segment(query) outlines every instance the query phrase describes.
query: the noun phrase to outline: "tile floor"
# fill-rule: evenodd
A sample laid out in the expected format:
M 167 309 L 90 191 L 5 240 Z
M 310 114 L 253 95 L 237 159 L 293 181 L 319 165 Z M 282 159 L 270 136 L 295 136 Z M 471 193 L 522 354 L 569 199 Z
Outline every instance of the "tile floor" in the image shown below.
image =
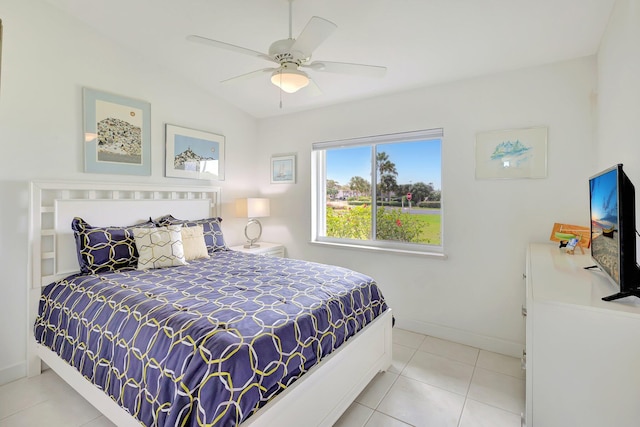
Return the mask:
M 520 359 L 514 358 L 447 341 L 395 328 L 393 332 L 393 364 L 387 372 L 379 374 L 360 395 L 334 427 L 406 427 L 410 426 L 447 427 L 521 427 L 520 414 L 524 412 L 525 398 L 525 373 L 521 368 Z
M 397 427 L 418 426 L 441 427 L 520 427 L 520 413 L 524 411 L 525 380 L 518 359 L 394 328 L 393 362 L 391 368 L 374 379 L 336 424 L 335 427 Z M 111 423 L 51 371 L 37 377 L 22 379 L 0 387 L 0 427 L 114 427 Z

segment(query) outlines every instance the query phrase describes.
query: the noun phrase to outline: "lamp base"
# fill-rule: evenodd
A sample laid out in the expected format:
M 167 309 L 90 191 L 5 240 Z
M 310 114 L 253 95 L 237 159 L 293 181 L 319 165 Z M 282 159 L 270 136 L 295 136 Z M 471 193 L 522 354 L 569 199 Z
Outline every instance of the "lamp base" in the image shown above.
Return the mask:
M 257 248 L 261 246 L 255 243 L 261 238 L 262 230 L 262 226 L 260 222 L 254 218 L 250 218 L 245 228 L 244 232 L 247 242 L 243 247 L 247 249 Z M 257 226 L 257 230 L 255 229 Z

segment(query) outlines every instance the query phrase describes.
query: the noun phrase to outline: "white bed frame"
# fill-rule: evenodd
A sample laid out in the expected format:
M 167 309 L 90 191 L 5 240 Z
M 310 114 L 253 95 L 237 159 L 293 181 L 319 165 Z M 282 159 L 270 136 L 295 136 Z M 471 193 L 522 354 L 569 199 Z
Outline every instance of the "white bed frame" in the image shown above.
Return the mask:
M 30 247 L 29 270 L 28 376 L 41 374 L 43 361 L 108 418 L 118 426 L 140 426 L 138 421 L 51 350 L 36 343 L 33 333 L 33 327 L 37 314 L 41 288 L 54 281 L 79 271 L 71 225 L 72 217 L 80 216 L 90 224 L 100 226 L 129 225 L 167 214 L 180 218 L 195 219 L 221 215 L 220 189 L 212 187 L 183 187 L 159 185 L 134 185 L 114 183 L 93 183 L 36 181 L 31 183 L 29 238 Z M 391 364 L 392 330 L 391 309 L 373 322 L 243 423 L 243 427 L 332 426 L 377 373 L 387 369 Z

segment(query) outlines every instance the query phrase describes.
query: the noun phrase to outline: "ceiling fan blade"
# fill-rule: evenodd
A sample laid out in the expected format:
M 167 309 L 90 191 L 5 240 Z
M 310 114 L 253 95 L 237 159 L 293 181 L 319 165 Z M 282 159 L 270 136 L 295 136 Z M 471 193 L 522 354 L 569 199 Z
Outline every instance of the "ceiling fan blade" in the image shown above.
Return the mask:
M 299 36 L 295 41 L 291 48 L 292 51 L 298 51 L 303 53 L 306 58 L 310 57 L 312 53 L 337 27 L 335 24 L 323 18 L 313 16 L 309 21 Z
M 319 86 L 317 84 L 313 79 L 309 79 L 309 83 L 305 89 L 305 91 L 309 96 L 314 97 L 322 95 L 323 93 Z
M 228 50 L 234 52 L 252 56 L 262 58 L 272 62 L 278 62 L 266 54 L 256 51 L 238 46 L 224 42 L 203 37 L 195 35 L 187 35 L 187 40 L 222 49 Z
M 247 80 L 251 78 L 256 77 L 262 74 L 267 73 L 271 73 L 279 68 L 275 67 L 273 68 L 266 68 L 258 70 L 257 70 L 247 73 L 222 80 L 220 83 L 224 83 L 232 81 L 242 81 Z
M 356 75 L 374 77 L 382 77 L 385 75 L 387 68 L 383 66 L 339 62 L 321 61 L 315 61 L 307 65 L 301 65 L 301 67 L 310 68 L 315 71 Z

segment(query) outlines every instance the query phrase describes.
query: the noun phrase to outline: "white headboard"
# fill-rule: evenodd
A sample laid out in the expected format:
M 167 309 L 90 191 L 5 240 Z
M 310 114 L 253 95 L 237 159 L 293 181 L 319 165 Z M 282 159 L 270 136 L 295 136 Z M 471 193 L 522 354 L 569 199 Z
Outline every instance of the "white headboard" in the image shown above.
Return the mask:
M 121 183 L 64 182 L 33 181 L 30 187 L 30 216 L 29 239 L 30 246 L 29 275 L 31 288 L 38 288 L 79 271 L 75 245 L 71 224 L 73 217 L 81 217 L 93 226 L 119 226 L 130 225 L 168 214 L 181 219 L 197 219 L 221 215 L 220 189 L 216 187 L 188 187 L 160 185 L 140 185 Z

